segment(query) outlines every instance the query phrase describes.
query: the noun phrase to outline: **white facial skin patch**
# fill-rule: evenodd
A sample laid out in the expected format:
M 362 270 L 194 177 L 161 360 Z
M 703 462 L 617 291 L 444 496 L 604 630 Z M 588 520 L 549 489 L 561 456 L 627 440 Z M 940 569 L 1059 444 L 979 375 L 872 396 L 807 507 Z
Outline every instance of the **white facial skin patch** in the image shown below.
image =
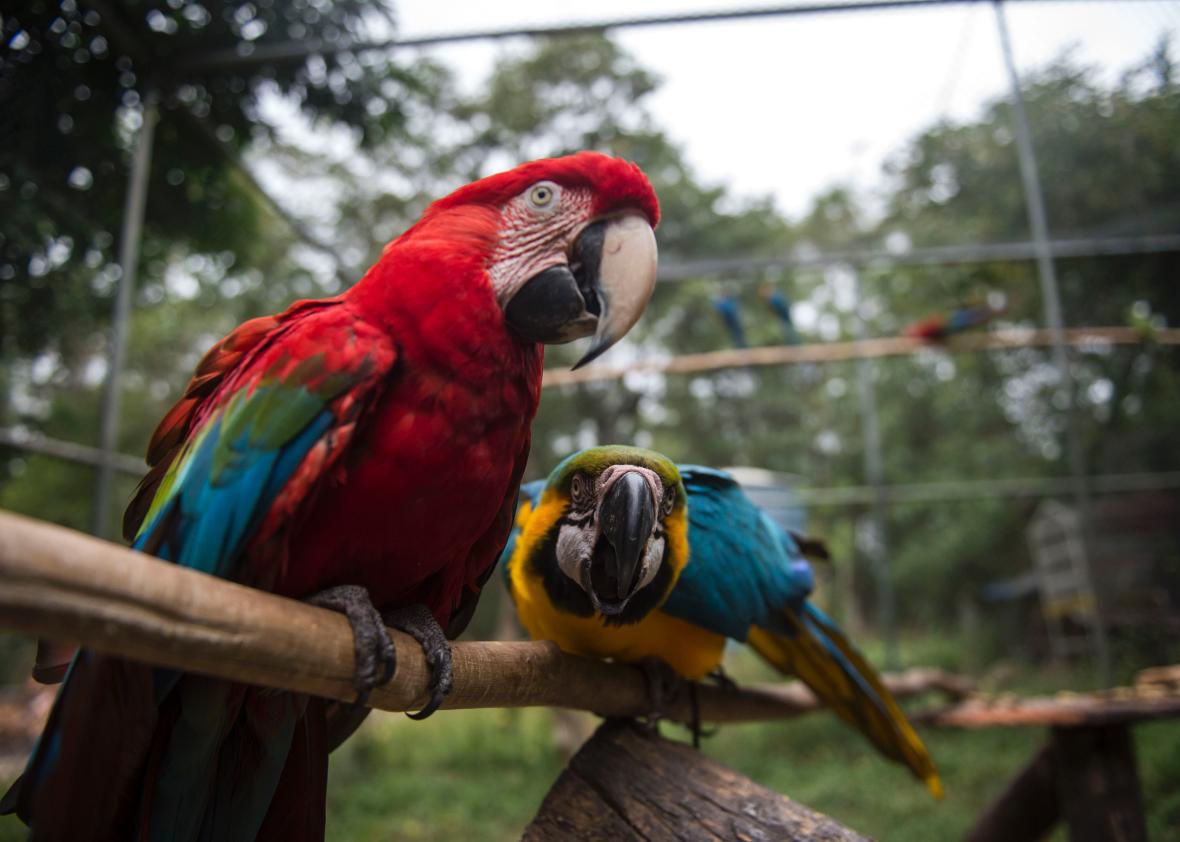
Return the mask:
M 651 583 L 658 571 L 663 558 L 665 542 L 662 532 L 662 527 L 658 522 L 647 544 L 641 566 L 638 583 L 635 589 L 637 591 Z
M 585 588 L 582 571 L 589 568 L 594 544 L 598 532 L 595 519 L 581 526 L 570 524 L 561 524 L 555 549 L 560 570 L 569 578 Z
M 602 502 L 612 487 L 623 475 L 633 472 L 642 476 L 651 494 L 653 504 L 659 512 L 664 493 L 663 484 L 658 474 L 650 469 L 632 465 L 612 465 L 605 469 L 595 482 L 594 498 L 596 502 L 593 513 L 584 512 L 571 523 L 563 523 L 559 529 L 555 550 L 559 567 L 565 575 L 585 590 L 589 587 L 589 572 L 593 551 L 601 533 L 599 522 Z M 636 591 L 652 582 L 657 574 L 664 555 L 665 541 L 662 519 L 658 518 L 646 543 L 635 587 Z
M 575 239 L 589 220 L 594 196 L 587 190 L 564 190 L 552 184 L 554 192 L 546 209 L 536 209 L 529 197 L 532 187 L 506 204 L 501 214 L 500 240 L 490 259 L 489 274 L 496 297 L 501 306 L 510 299 L 531 279 L 547 269 L 566 264 Z

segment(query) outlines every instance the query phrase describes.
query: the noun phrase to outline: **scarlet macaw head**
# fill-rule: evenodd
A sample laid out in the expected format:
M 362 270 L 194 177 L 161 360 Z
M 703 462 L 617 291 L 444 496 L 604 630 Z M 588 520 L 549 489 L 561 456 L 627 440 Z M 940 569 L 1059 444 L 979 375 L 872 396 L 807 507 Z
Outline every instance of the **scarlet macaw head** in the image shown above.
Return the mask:
M 666 600 L 688 558 L 686 492 L 675 463 L 659 453 L 635 447 L 607 446 L 583 450 L 568 457 L 551 473 L 525 534 L 517 538 L 521 561 L 540 573 L 551 600 L 566 611 L 583 616 L 598 614 L 608 626 L 637 622 Z
M 478 240 L 495 297 L 510 329 L 523 340 L 558 345 L 593 334 L 594 342 L 575 368 L 597 357 L 622 337 L 637 321 L 651 296 L 656 277 L 657 251 L 653 229 L 659 218 L 658 201 L 646 176 L 632 163 L 593 151 L 558 158 L 537 160 L 466 185 L 429 206 L 421 221 L 401 239 Z

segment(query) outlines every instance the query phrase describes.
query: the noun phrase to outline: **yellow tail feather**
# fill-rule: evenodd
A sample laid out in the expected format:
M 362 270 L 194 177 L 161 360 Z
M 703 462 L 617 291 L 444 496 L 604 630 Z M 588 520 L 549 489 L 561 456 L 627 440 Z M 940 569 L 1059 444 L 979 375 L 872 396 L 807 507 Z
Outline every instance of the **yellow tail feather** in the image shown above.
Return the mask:
M 857 684 L 856 679 L 795 614 L 788 613 L 787 618 L 796 633 L 792 636 L 780 635 L 755 626 L 748 636 L 748 644 L 782 673 L 796 676 L 806 683 L 818 697 L 844 720 L 865 735 L 886 756 L 907 766 L 927 787 L 935 798 L 943 797 L 943 788 L 932 758 L 890 692 L 885 688 L 877 674 L 841 633 L 829 624 L 824 625 L 822 632 L 839 651 L 848 664 L 881 700 L 879 704 Z

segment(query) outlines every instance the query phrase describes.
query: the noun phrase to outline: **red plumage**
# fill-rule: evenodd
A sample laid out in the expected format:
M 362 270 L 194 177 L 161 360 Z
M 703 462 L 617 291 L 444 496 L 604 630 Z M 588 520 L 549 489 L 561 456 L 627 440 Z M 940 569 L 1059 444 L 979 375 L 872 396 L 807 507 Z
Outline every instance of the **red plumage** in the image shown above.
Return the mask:
M 560 319 L 595 320 L 610 344 L 635 322 L 654 284 L 654 239 L 626 240 L 636 211 L 654 227 L 659 207 L 645 176 L 632 164 L 591 152 L 529 164 L 469 185 L 430 206 L 420 221 L 386 248 L 381 258 L 355 286 L 333 299 L 297 302 L 284 312 L 243 323 L 205 355 L 179 402 L 163 418 L 148 447 L 149 469 L 124 517 L 124 533 L 144 551 L 290 597 L 305 598 L 337 585 L 362 586 L 380 612 L 423 604 L 451 638 L 461 632 L 508 536 L 540 394 L 543 341 L 561 341 Z M 288 838 L 294 809 L 305 837 L 322 833 L 326 737 L 321 703 L 280 712 L 282 695 L 82 653 L 56 704 L 50 723 L 61 749 L 35 753 L 26 778 L 0 804 L 32 820 L 40 838 L 74 838 L 73 827 L 89 827 L 97 837 L 129 838 L 137 821 L 140 835 L 169 838 L 232 819 L 226 811 L 238 792 L 260 838 Z M 615 224 L 616 252 L 632 256 L 640 271 L 613 276 L 638 280 L 614 312 L 569 266 L 579 231 Z M 526 306 L 557 314 L 535 331 L 510 329 L 505 307 L 538 278 L 577 298 L 581 312 L 569 313 L 541 294 Z M 566 206 L 529 205 L 540 181 L 546 202 L 563 189 L 574 194 Z M 296 718 L 294 736 L 278 727 Z M 71 803 L 69 817 L 53 806 Z M 97 727 L 103 740 L 87 740 Z
M 946 316 L 942 314 L 936 314 L 924 318 L 907 326 L 904 331 L 905 336 L 928 342 L 936 342 L 946 337 Z
M 626 208 L 638 209 L 655 225 L 659 208 L 647 179 L 635 165 L 592 152 L 562 158 L 536 161 L 465 186 L 432 204 L 417 223 L 391 244 L 359 283 L 335 299 L 299 302 L 280 315 L 255 319 L 240 326 L 206 355 L 180 401 L 161 422 L 148 450 L 151 467 L 127 513 L 124 530 L 129 538 L 136 532 L 167 468 L 190 436 L 235 392 L 299 362 L 323 353 L 325 374 L 351 369 L 365 355 L 376 368 L 375 381 L 355 385 L 335 409 L 354 416 L 311 452 L 271 508 L 246 553 L 275 576 L 267 585 L 280 593 L 298 598 L 343 582 L 364 585 L 382 610 L 422 602 L 451 634 L 459 632 L 509 532 L 516 491 L 528 455 L 531 423 L 539 401 L 543 346 L 522 341 L 508 330 L 488 278 L 488 263 L 499 239 L 500 206 L 542 178 L 594 193 L 591 216 L 598 217 Z M 364 341 L 346 341 L 364 327 Z M 462 605 L 460 624 L 450 622 Z
M 953 309 L 948 312 L 931 315 L 909 325 L 904 331 L 904 335 L 931 344 L 937 344 L 954 335 L 985 324 L 1003 311 L 1003 306 L 974 306 L 964 305 Z

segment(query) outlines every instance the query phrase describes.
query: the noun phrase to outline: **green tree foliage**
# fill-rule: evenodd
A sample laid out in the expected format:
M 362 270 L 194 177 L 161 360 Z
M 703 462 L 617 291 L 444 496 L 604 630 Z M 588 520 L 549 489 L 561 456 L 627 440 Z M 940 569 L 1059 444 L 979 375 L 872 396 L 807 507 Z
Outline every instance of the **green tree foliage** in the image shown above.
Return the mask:
M 99 4 L 35 0 L 3 15 L 3 47 L 0 51 L 0 312 L 0 351 L 25 355 L 53 348 L 72 356 L 89 351 L 84 341 L 103 321 L 118 274 L 114 253 L 123 206 L 132 137 L 142 118 L 140 108 L 148 95 L 160 98 L 161 112 L 151 173 L 144 258 L 148 269 L 162 270 L 177 250 L 231 255 L 239 267 L 274 265 L 274 245 L 256 197 L 234 173 L 220 147 L 238 151 L 269 132 L 258 118 L 260 97 L 279 94 L 289 97 L 312 118 L 350 126 L 366 144 L 398 136 L 407 120 L 405 110 L 425 89 L 416 73 L 385 56 L 318 55 L 301 62 L 186 69 L 186 62 L 227 50 L 246 56 L 254 49 L 289 40 L 334 43 L 363 36 L 392 15 L 386 5 L 358 0 L 237 3 L 126 0 Z
M 221 117 L 230 143 L 294 182 L 317 179 L 316 223 L 354 273 L 441 191 L 526 158 L 594 147 L 635 159 L 653 179 L 665 213 L 658 240 L 666 264 L 710 257 L 775 256 L 793 251 L 1023 240 L 1027 226 L 1006 102 L 991 103 L 975 120 L 932 126 L 899 151 L 886 169 L 887 189 L 880 209 L 869 212 L 850 189 L 834 185 L 801 220 L 786 220 L 768 197 L 742 197 L 700 180 L 645 106 L 660 80 L 605 36 L 586 36 L 539 43 L 501 58 L 483 90 L 464 95 L 444 65 L 419 60 L 411 76 L 381 61 L 353 66 L 267 68 L 222 89 L 209 80 L 202 95 L 239 103 L 241 114 Z M 864 481 L 860 403 L 853 363 L 673 375 L 633 374 L 621 381 L 546 391 L 535 429 L 531 476 L 541 476 L 572 448 L 625 440 L 656 447 L 683 461 L 754 465 L 797 475 L 804 486 L 857 486 Z M 189 177 L 207 149 L 175 161 L 185 177 L 154 200 L 126 384 L 123 449 L 137 452 L 205 347 L 239 320 L 336 287 L 242 185 L 217 162 L 227 193 L 243 198 L 242 218 L 215 206 L 214 176 Z M 1059 236 L 1167 231 L 1180 204 L 1177 86 L 1163 50 L 1110 86 L 1067 56 L 1028 79 L 1025 91 L 1045 177 L 1051 227 Z M 957 355 L 934 349 L 915 356 L 873 362 L 889 483 L 1062 474 L 1063 415 L 1044 348 Z M 648 315 L 611 359 L 615 362 L 728 347 L 729 340 L 710 300 L 723 288 L 737 295 L 752 345 L 780 343 L 783 330 L 758 293 L 762 283 L 781 288 L 796 302 L 796 323 L 807 342 L 849 339 L 859 317 L 868 335 L 894 335 L 916 318 L 968 301 L 1005 300 L 1002 324 L 1036 326 L 1042 310 L 1033 267 L 1024 263 L 862 271 L 857 290 L 847 270 L 769 271 L 757 278 L 711 275 L 660 285 Z M 946 621 L 959 597 L 1028 565 L 1021 534 L 1030 503 L 992 501 L 899 505 L 890 511 L 891 567 L 907 621 Z M 1180 412 L 1174 351 L 1148 345 L 1073 356 L 1079 409 L 1093 471 L 1174 468 L 1178 457 L 1167 438 Z M 95 336 L 103 317 L 51 306 L 42 314 L 41 340 L 9 350 L 20 419 L 63 438 L 86 441 L 92 434 L 101 372 Z M 1060 261 L 1067 319 L 1073 324 L 1177 322 L 1175 255 Z M 23 457 L 6 461 L 14 477 L 0 487 L 0 503 L 77 524 L 86 507 L 84 470 Z M 864 513 L 855 509 L 815 507 L 812 526 L 833 544 L 845 610 L 871 608 L 874 590 L 855 559 Z M 297 117 L 279 133 L 254 122 L 265 88 L 284 91 Z M 68 261 L 43 276 L 93 286 L 110 256 L 89 265 Z M 136 110 L 112 96 L 116 133 L 107 156 L 125 167 L 127 115 Z M 213 49 L 247 23 L 212 17 L 208 46 L 197 38 L 176 55 Z M 328 117 L 353 121 L 339 142 L 318 142 Z M 168 239 L 169 226 L 189 213 L 209 221 Z M 273 8 L 259 5 L 268 38 L 284 35 Z M 350 111 L 369 89 L 382 92 L 388 104 Z M 113 232 L 122 174 L 101 217 Z M 364 26 L 360 8 L 336 3 L 331 12 Z M 550 366 L 572 363 L 576 348 L 550 351 Z M 105 306 L 112 278 L 87 294 Z M 178 209 L 160 204 L 198 184 Z M 71 356 L 58 350 L 67 340 L 83 350 Z M 16 196 L 13 178 L 0 196 Z
M 641 100 L 631 102 L 610 128 L 591 128 L 548 107 L 518 105 L 498 128 L 490 106 L 486 136 L 530 154 L 555 153 L 593 141 L 634 158 L 653 176 L 666 214 L 659 241 L 666 263 L 704 255 L 760 256 L 799 248 L 830 249 L 1023 240 L 1029 235 L 1007 100 L 997 100 L 970 122 L 934 125 L 897 153 L 886 170 L 889 188 L 883 211 L 875 219 L 849 190 L 837 187 L 818 197 L 809 215 L 791 225 L 766 202 L 741 202 L 693 179 L 674 144 L 644 120 Z M 680 460 L 751 464 L 795 474 L 807 485 L 857 485 L 864 481 L 860 404 L 854 365 L 834 364 L 789 370 L 753 369 L 684 376 L 633 375 L 621 383 L 593 384 L 546 394 L 538 424 L 532 474 L 541 475 L 571 448 L 607 440 L 634 440 L 661 448 Z M 1180 192 L 1180 111 L 1169 58 L 1163 48 L 1111 86 L 1097 82 L 1097 72 L 1065 57 L 1029 77 L 1024 91 L 1040 158 L 1052 227 L 1057 236 L 1144 234 L 1173 229 Z M 915 356 L 873 362 L 886 453 L 886 481 L 893 483 L 1063 475 L 1065 418 L 1048 350 L 1029 349 L 973 355 L 932 350 Z M 762 280 L 783 286 L 810 316 L 803 329 L 814 340 L 851 339 L 858 316 L 869 335 L 893 335 L 918 318 L 965 303 L 1005 303 L 1001 324 L 1034 327 L 1042 323 L 1042 305 L 1034 266 L 1023 263 L 861 271 L 858 293 L 845 270 L 768 274 Z M 986 583 L 1027 569 L 1023 527 L 1035 501 L 995 500 L 898 505 L 890 513 L 891 570 L 907 620 L 949 621 L 959 600 Z M 1171 469 L 1177 457 L 1168 433 L 1178 414 L 1175 352 L 1148 345 L 1070 355 L 1076 406 L 1092 472 Z M 1079 325 L 1176 322 L 1176 254 L 1059 261 L 1067 320 Z M 779 328 L 755 292 L 758 285 L 715 276 L 660 286 L 650 312 L 618 358 L 709 350 L 729 344 L 709 299 L 721 288 L 736 293 L 755 345 L 781 342 Z M 497 83 L 526 103 L 561 103 L 581 118 L 592 105 L 568 94 L 567 78 L 597 89 L 594 104 L 624 100 L 603 94 L 614 81 L 622 94 L 640 90 L 617 51 L 598 45 L 597 74 L 555 44 L 498 68 L 488 101 L 504 101 Z M 860 512 L 815 509 L 815 523 L 847 558 L 855 535 L 863 535 Z M 852 578 L 852 592 L 872 605 L 874 589 L 864 572 Z

